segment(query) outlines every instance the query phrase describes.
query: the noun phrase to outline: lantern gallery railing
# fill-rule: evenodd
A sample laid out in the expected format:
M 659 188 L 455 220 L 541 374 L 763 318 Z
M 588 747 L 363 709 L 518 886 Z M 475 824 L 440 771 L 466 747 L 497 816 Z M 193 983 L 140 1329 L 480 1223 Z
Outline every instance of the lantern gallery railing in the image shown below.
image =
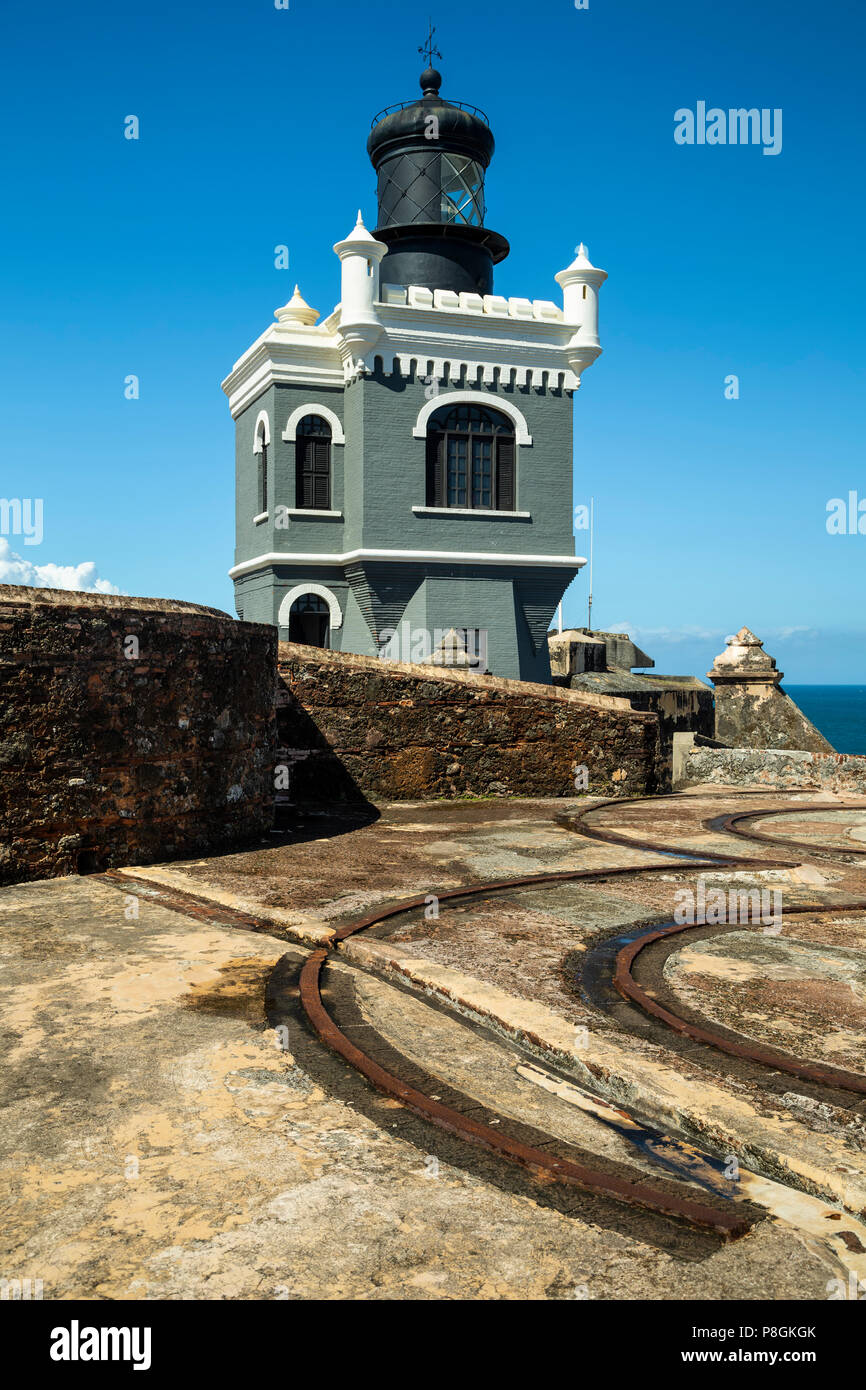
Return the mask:
M 489 127 L 490 122 L 485 112 L 472 104 L 448 98 L 447 104 L 475 117 L 480 120 Z M 386 107 L 375 116 L 371 123 L 371 129 L 387 116 L 417 104 L 417 99 L 412 99 Z

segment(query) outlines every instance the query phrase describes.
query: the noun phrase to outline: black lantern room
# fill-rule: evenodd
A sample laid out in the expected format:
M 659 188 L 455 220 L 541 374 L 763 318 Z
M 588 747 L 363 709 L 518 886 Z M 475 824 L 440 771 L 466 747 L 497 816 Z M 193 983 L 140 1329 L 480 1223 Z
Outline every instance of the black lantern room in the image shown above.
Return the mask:
M 493 291 L 493 265 L 504 259 L 510 248 L 505 238 L 485 227 L 484 177 L 494 150 L 494 140 L 485 114 L 467 103 L 446 101 L 440 96 L 441 74 L 431 66 L 421 75 L 422 98 L 387 109 L 376 117 L 366 146 L 378 176 L 378 225 L 374 235 L 390 247 L 382 262 L 381 282 L 487 294 Z

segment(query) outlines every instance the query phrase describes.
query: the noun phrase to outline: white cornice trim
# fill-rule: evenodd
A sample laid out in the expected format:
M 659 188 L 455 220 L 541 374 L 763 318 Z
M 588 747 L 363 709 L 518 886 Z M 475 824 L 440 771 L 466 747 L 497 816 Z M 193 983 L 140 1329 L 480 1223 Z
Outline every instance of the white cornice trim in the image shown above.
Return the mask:
M 368 364 L 381 356 L 386 373 L 395 370 L 407 378 L 411 373 L 427 378 L 428 364 L 432 362 L 432 377 L 442 380 L 447 367 L 452 381 L 459 377 L 465 369 L 469 381 L 475 383 L 480 372 L 484 385 L 495 385 L 498 371 L 500 383 L 519 387 L 576 389 L 579 380 L 571 369 L 571 350 L 568 346 L 485 339 L 469 334 L 399 331 L 392 326 L 379 340 L 367 356 Z
M 296 564 L 320 564 L 343 565 L 356 560 L 381 560 L 399 563 L 410 561 L 455 564 L 486 564 L 494 566 L 523 566 L 558 567 L 580 569 L 587 563 L 584 557 L 555 556 L 528 554 L 496 554 L 488 552 L 370 549 L 364 548 L 342 553 L 307 553 L 269 552 L 234 566 L 228 573 L 233 579 L 259 569 L 277 565 Z
M 304 334 L 290 334 L 271 327 L 258 339 L 238 361 L 220 386 L 228 398 L 231 412 L 235 418 L 274 382 L 315 386 L 344 387 L 344 374 L 338 339 L 331 334 L 314 329 L 305 330 Z
M 405 378 L 414 370 L 425 376 L 428 362 L 433 362 L 433 377 L 442 378 L 448 365 L 452 380 L 465 370 L 472 381 L 481 373 L 484 384 L 494 386 L 497 370 L 501 381 L 517 387 L 578 389 L 580 371 L 598 355 L 599 348 L 580 347 L 561 325 L 528 321 L 530 327 L 544 330 L 541 335 L 477 333 L 478 317 L 467 316 L 465 325 L 454 321 L 462 316 L 432 311 L 438 318 L 418 324 L 415 310 L 406 310 L 404 319 L 392 321 L 365 359 L 369 369 L 375 356 L 381 356 L 387 372 L 396 361 L 397 369 Z M 306 330 L 306 336 L 292 336 L 269 329 L 245 354 L 222 383 L 234 419 L 274 383 L 344 389 L 347 377 L 338 326 L 335 333 Z M 509 326 L 522 327 L 523 321 L 505 321 Z
M 445 390 L 424 404 L 419 413 L 412 433 L 415 438 L 426 438 L 428 421 L 433 413 L 443 407 L 461 404 L 473 404 L 497 410 L 511 419 L 515 427 L 515 438 L 518 445 L 531 446 L 533 442 L 524 415 L 506 396 L 493 395 L 475 390 Z
M 257 525 L 267 521 L 269 515 L 268 511 L 265 511 L 253 517 L 253 524 Z

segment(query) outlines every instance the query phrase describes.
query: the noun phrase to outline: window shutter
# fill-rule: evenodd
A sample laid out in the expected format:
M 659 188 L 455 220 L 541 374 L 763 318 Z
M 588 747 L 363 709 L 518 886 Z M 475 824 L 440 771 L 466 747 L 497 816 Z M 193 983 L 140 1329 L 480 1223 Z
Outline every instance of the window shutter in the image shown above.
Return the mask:
M 433 430 L 427 437 L 427 473 L 426 506 L 443 507 L 447 505 L 445 474 L 445 434 Z
M 434 431 L 429 431 L 426 438 L 426 506 L 441 506 L 439 499 L 440 488 L 439 477 L 440 472 L 439 463 L 441 436 Z
M 305 458 L 308 440 L 301 438 L 297 438 L 295 446 L 296 468 L 296 483 L 295 506 L 301 508 L 307 505 L 304 498 L 305 488 Z
M 500 510 L 513 511 L 515 507 L 515 469 L 514 465 L 515 447 L 514 440 L 500 437 L 497 442 L 497 484 L 496 507 Z
M 313 446 L 314 450 L 313 506 L 318 509 L 327 510 L 330 506 L 330 442 L 316 439 Z

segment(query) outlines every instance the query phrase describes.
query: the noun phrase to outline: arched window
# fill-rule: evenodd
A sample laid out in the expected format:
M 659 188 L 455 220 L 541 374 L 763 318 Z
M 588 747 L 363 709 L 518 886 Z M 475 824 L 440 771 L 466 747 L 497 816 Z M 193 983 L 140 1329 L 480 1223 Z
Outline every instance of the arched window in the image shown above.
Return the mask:
M 306 593 L 295 600 L 291 607 L 289 617 L 289 641 L 324 648 L 330 647 L 330 611 L 328 603 L 321 597 L 313 593 Z
M 331 508 L 331 427 L 325 419 L 317 415 L 306 415 L 296 427 L 296 508 L 327 510 Z
M 513 422 L 500 412 L 477 405 L 464 403 L 451 407 L 443 406 L 430 417 L 427 436 L 427 506 L 513 511 L 515 506 L 515 440 Z
M 268 451 L 269 445 L 267 423 L 265 419 L 260 419 L 256 428 L 254 451 L 258 458 L 258 470 L 257 489 L 258 503 L 260 512 L 266 512 L 268 508 Z

